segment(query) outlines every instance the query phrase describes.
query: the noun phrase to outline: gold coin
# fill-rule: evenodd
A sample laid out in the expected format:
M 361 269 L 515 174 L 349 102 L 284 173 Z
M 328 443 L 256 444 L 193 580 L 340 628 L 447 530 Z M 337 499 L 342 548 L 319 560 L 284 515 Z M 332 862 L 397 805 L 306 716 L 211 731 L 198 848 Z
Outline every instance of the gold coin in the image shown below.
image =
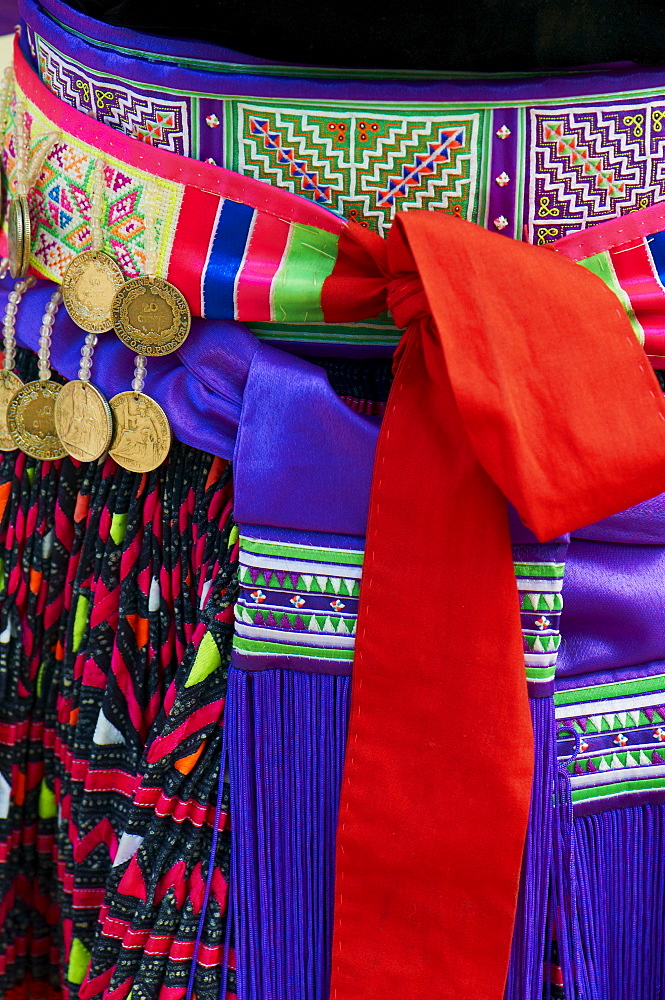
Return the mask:
M 58 437 L 55 425 L 55 401 L 62 387 L 59 383 L 49 380 L 28 382 L 20 388 L 11 399 L 7 411 L 7 427 L 15 445 L 28 455 L 37 459 L 52 460 L 64 457 L 67 453 Z
M 12 371 L 1 370 L 0 373 L 0 451 L 11 451 L 16 450 L 17 446 L 10 434 L 7 427 L 7 409 L 11 399 L 23 384 L 22 380 Z
M 15 194 L 10 201 L 7 235 L 8 245 L 9 268 L 11 275 L 14 279 L 21 279 L 25 277 L 28 271 L 32 243 L 31 226 L 28 202 L 25 195 Z
M 136 353 L 149 356 L 169 354 L 181 346 L 188 335 L 191 323 L 191 314 L 184 296 L 173 284 L 161 278 L 152 276 L 143 276 L 128 280 L 116 293 L 112 306 L 113 326 L 119 338 Z
M 83 462 L 94 461 L 107 452 L 110 443 L 113 429 L 111 410 L 106 400 L 100 391 L 88 381 L 72 380 L 64 385 L 57 397 L 55 405 L 55 427 L 60 440 L 70 456 Z
M 109 453 L 118 464 L 129 471 L 140 473 L 149 472 L 158 467 L 167 457 L 171 443 L 171 432 L 167 416 L 161 407 L 149 396 L 140 392 L 126 391 L 118 394 L 110 400 L 109 405 L 113 415 L 113 433 Z
M 64 304 L 69 314 L 77 325 L 88 332 L 98 334 L 113 329 L 112 306 L 115 293 L 125 282 L 124 276 L 119 266 L 112 257 L 100 250 L 87 250 L 76 255 L 68 266 L 62 281 L 62 292 Z

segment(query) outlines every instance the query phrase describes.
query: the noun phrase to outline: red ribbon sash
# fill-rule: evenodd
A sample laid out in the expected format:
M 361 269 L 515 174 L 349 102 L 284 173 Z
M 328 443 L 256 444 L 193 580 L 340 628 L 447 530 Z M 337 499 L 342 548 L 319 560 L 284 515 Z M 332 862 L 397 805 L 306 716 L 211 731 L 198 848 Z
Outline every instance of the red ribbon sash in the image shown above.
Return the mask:
M 536 535 L 543 540 L 593 522 L 665 490 L 665 405 L 655 378 L 614 295 L 596 276 L 554 253 L 505 239 L 442 213 L 414 212 L 398 216 L 387 244 L 356 226 L 343 236 L 339 262 L 324 288 L 324 313 L 331 322 L 376 314 L 388 299 L 399 326 L 408 327 L 396 363 L 395 381 L 382 427 L 375 466 L 354 671 L 352 709 L 338 830 L 337 883 L 331 1000 L 501 1000 L 507 972 L 529 802 L 533 758 L 532 735 L 505 502 L 507 496 Z

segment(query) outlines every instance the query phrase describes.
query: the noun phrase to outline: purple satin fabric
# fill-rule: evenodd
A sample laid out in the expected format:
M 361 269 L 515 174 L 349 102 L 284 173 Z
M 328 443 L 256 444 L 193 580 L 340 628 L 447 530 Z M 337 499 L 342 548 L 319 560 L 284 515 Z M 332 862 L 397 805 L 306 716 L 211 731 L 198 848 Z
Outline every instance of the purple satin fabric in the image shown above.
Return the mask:
M 245 388 L 241 427 L 234 456 L 235 516 L 242 523 L 350 535 L 365 535 L 374 454 L 378 432 L 378 419 L 354 413 L 333 391 L 324 371 L 314 364 L 261 344 L 254 356 Z M 276 450 L 276 442 L 289 442 L 280 450 Z
M 620 544 L 588 541 L 573 537 L 569 548 L 563 592 L 562 641 L 557 667 L 557 677 L 608 670 L 665 659 L 665 547 L 653 545 Z

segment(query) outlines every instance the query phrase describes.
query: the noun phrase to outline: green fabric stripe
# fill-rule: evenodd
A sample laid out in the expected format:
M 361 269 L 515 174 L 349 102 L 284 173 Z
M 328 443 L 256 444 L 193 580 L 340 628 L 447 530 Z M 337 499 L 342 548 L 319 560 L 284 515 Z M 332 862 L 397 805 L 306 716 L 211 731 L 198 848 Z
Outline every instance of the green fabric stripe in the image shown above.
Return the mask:
M 556 692 L 554 696 L 555 705 L 577 704 L 589 701 L 598 701 L 640 693 L 655 693 L 659 690 L 665 688 L 665 674 L 626 681 Z
M 275 653 L 285 655 L 294 655 L 327 659 L 352 660 L 354 655 L 353 650 L 325 648 L 286 644 L 277 642 L 268 642 L 260 640 L 245 639 L 239 636 L 234 636 L 234 647 L 241 651 L 260 653 Z
M 307 561 L 316 561 L 331 564 L 363 565 L 363 552 L 350 550 L 317 548 L 304 546 L 281 544 L 275 542 L 255 539 L 241 534 L 240 537 L 242 550 L 257 554 L 264 554 L 279 557 L 283 557 Z
M 293 224 L 287 249 L 272 286 L 273 316 L 276 322 L 308 322 L 324 320 L 321 304 L 321 292 L 324 281 L 331 274 L 337 258 L 338 236 L 315 227 L 298 224 Z
M 650 790 L 661 788 L 665 788 L 665 776 L 663 777 L 637 780 L 625 779 L 612 784 L 587 787 L 572 790 L 572 798 L 574 802 L 579 802 L 594 798 L 605 797 L 618 794 L 622 792 Z
M 611 259 L 609 251 L 604 251 L 579 262 L 584 267 L 599 277 L 614 293 L 619 299 L 627 315 L 639 343 L 644 345 L 645 337 L 644 330 L 637 319 L 629 297 L 618 281 Z
M 516 575 L 521 576 L 534 578 L 541 577 L 546 577 L 563 578 L 564 575 L 565 563 L 514 563 L 514 571 Z
M 330 324 L 276 324 L 250 323 L 249 327 L 258 339 L 265 341 L 314 342 L 327 343 L 362 344 L 381 346 L 395 346 L 401 338 L 401 332 L 393 328 L 373 327 L 359 323 L 356 328 Z
M 528 681 L 535 682 L 548 682 L 554 679 L 556 667 L 554 666 L 550 666 L 541 668 L 526 666 L 526 676 Z

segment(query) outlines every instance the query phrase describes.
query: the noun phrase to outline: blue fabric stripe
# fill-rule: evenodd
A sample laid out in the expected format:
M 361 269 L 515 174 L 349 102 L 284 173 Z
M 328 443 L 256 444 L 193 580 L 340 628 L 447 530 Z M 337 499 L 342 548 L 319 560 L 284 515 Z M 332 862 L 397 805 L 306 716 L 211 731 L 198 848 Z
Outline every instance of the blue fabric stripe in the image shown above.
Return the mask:
M 222 207 L 213 239 L 212 247 L 204 278 L 203 291 L 205 314 L 220 319 L 234 319 L 234 284 L 244 254 L 250 228 L 256 210 L 246 205 L 226 200 Z
M 665 284 L 665 232 L 661 232 L 647 237 L 647 245 L 653 259 L 655 267 L 660 279 L 661 283 Z

